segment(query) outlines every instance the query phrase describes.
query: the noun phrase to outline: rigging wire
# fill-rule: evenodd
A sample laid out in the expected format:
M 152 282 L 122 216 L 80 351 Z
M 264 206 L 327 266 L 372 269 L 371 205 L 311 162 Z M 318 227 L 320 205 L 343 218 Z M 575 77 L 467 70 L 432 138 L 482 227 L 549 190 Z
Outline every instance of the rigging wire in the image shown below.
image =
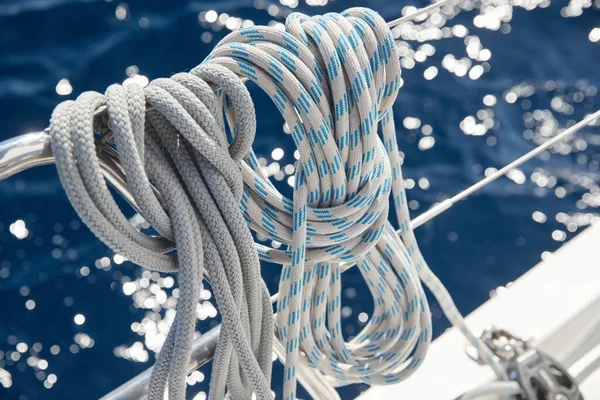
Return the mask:
M 388 27 L 393 28 L 404 23 L 411 21 L 417 17 L 427 13 L 438 9 L 444 6 L 452 3 L 456 3 L 456 0 L 443 0 L 431 4 L 405 16 L 398 18 L 387 23 Z
M 449 209 L 458 202 L 465 199 L 474 193 L 478 191 L 509 172 L 542 153 L 544 151 L 550 148 L 559 142 L 564 140 L 585 127 L 595 123 L 600 117 L 600 109 L 595 112 L 588 115 L 581 120 L 527 153 L 464 190 L 453 196 L 452 198 L 442 201 L 414 219 L 414 223 L 413 227 L 417 227 Z

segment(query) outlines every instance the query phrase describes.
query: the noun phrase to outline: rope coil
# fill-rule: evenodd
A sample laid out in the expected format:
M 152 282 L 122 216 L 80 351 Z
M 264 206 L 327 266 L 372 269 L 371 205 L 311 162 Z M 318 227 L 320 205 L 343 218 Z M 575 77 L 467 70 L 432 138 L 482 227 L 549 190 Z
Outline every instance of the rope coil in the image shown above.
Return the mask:
M 243 169 L 247 193 L 242 200 L 242 209 L 249 220 L 251 228 L 269 238 L 289 245 L 288 250 L 263 249 L 259 253 L 263 259 L 283 264 L 276 320 L 279 336 L 286 344 L 286 371 L 284 375 L 284 399 L 295 398 L 295 372 L 299 350 L 307 354 L 307 362 L 342 384 L 357 382 L 388 383 L 395 378 L 389 374 L 408 358 L 418 342 L 423 354 L 432 332 L 425 327 L 414 328 L 420 312 L 428 319 L 427 302 L 413 308 L 407 320 L 410 329 L 403 333 L 402 310 L 408 310 L 410 302 L 425 298 L 415 273 L 409 275 L 408 299 L 402 293 L 406 290 L 389 267 L 386 274 L 375 268 L 385 260 L 373 250 L 388 226 L 389 195 L 392 189 L 392 169 L 387 152 L 377 134 L 378 119 L 387 115 L 399 89 L 400 69 L 393 38 L 383 19 L 369 9 L 352 9 L 343 13 L 311 18 L 301 14 L 291 14 L 286 23 L 287 33 L 263 27 L 244 29 L 232 33 L 219 43 L 206 61 L 224 66 L 254 82 L 271 97 L 289 126 L 300 156 L 296 173 L 293 200 L 287 199 L 272 186 L 252 153 Z M 345 343 L 340 331 L 340 261 L 358 264 L 364 277 L 374 290 L 376 308 L 371 324 L 351 343 Z M 388 131 L 384 140 L 395 141 L 395 131 Z M 388 361 L 381 357 L 381 352 L 391 352 Z M 384 326 L 388 334 L 378 335 Z
M 210 278 L 223 321 L 222 333 L 215 358 L 211 391 L 211 398 L 224 398 L 226 384 L 235 398 L 248 398 L 253 391 L 262 399 L 270 396 L 271 357 L 273 320 L 268 291 L 260 276 L 260 267 L 250 232 L 239 210 L 243 184 L 238 163 L 248 153 L 255 134 L 255 117 L 253 103 L 242 81 L 228 70 L 217 65 L 202 65 L 189 74 L 178 74 L 169 79 L 157 79 L 148 87 L 112 85 L 104 95 L 90 92 L 84 93 L 74 102 L 66 102 L 58 106 L 51 117 L 50 132 L 60 178 L 70 200 L 82 219 L 98 237 L 116 252 L 145 267 L 164 272 L 178 272 L 180 292 L 176 319 L 154 366 L 148 398 L 162 400 L 168 383 L 170 399 L 184 399 L 186 370 L 196 322 L 196 308 L 204 273 Z M 149 237 L 135 230 L 117 206 L 101 176 L 93 141 L 94 111 L 104 104 L 107 108 L 108 118 L 131 193 L 147 219 L 163 237 Z M 236 134 L 230 145 L 227 141 L 220 98 L 215 95 L 209 84 L 218 85 L 225 94 L 232 109 L 230 121 Z M 161 193 L 167 208 L 163 209 L 151 190 L 150 179 Z M 176 246 L 177 254 L 164 254 Z M 146 102 L 153 108 L 146 113 Z
M 190 72 L 152 81 L 148 87 L 112 85 L 105 94 L 83 93 L 76 101 L 60 104 L 53 114 L 50 132 L 60 178 L 73 206 L 92 231 L 113 250 L 142 266 L 164 272 L 178 272 L 181 292 L 175 321 L 154 367 L 148 399 L 162 399 L 167 385 L 170 399 L 185 399 L 185 372 L 195 325 L 195 311 L 203 274 L 210 279 L 224 323 L 213 366 L 210 399 L 222 399 L 227 391 L 234 399 L 272 398 L 270 387 L 273 317 L 268 292 L 260 276 L 259 259 L 282 264 L 275 324 L 278 337 L 285 345 L 284 399 L 296 398 L 296 368 L 301 362 L 319 370 L 337 386 L 352 383 L 389 384 L 409 377 L 421 363 L 431 340 L 431 316 L 421 280 L 429 287 L 448 317 L 503 377 L 503 371 L 484 344 L 467 330 L 449 295 L 423 260 L 410 225 L 392 110 L 400 85 L 400 66 L 393 38 L 385 21 L 375 11 L 354 7 L 343 13 L 312 17 L 297 13 L 288 16 L 285 32 L 266 27 L 243 28 L 226 36 L 202 64 Z M 240 77 L 246 77 L 271 97 L 290 129 L 299 154 L 292 200 L 279 193 L 262 170 L 251 147 L 256 124 L 253 102 Z M 93 143 L 94 111 L 104 104 L 130 189 L 144 216 L 163 237 L 149 237 L 135 230 L 116 206 L 101 176 Z M 341 271 L 356 264 L 373 297 L 374 309 L 370 321 L 353 340 L 346 342 L 341 331 Z M 248 228 L 288 246 L 281 250 L 254 243 Z M 402 234 L 398 237 L 388 219 L 390 194 Z M 154 195 L 150 182 L 163 194 L 166 210 Z M 233 136 L 228 142 L 226 123 Z

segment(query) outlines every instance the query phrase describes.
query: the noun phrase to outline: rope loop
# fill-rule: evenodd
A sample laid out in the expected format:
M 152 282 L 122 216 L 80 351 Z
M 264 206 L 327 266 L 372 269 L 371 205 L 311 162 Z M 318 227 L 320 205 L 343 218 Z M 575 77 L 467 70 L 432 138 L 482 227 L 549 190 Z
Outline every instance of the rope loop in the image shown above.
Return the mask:
M 246 28 L 231 33 L 218 44 L 205 63 L 221 65 L 256 84 L 271 97 L 289 127 L 299 154 L 292 199 L 285 198 L 268 180 L 252 151 L 242 164 L 244 187 L 242 210 L 252 229 L 266 237 L 287 245 L 286 249 L 275 249 L 257 244 L 260 259 L 282 264 L 276 320 L 277 332 L 285 347 L 284 400 L 296 397 L 296 369 L 300 363 L 318 369 L 338 385 L 359 382 L 385 384 L 403 379 L 415 370 L 426 351 L 431 335 L 429 310 L 416 267 L 388 221 L 389 197 L 401 173 L 391 108 L 400 87 L 400 65 L 393 38 L 384 20 L 372 10 L 354 7 L 341 14 L 331 13 L 313 18 L 296 12 L 287 18 L 285 32 L 265 27 Z M 341 328 L 341 271 L 356 264 L 373 295 L 375 308 L 371 321 L 351 342 L 345 342 Z M 378 126 L 381 122 L 383 138 L 378 137 Z
M 178 274 L 180 293 L 175 321 L 158 356 L 152 375 L 148 399 L 163 399 L 167 385 L 170 399 L 185 399 L 185 380 L 196 322 L 196 310 L 204 274 L 211 281 L 215 298 L 222 315 L 222 328 L 213 368 L 211 398 L 223 399 L 227 387 L 234 398 L 248 398 L 254 392 L 262 399 L 270 397 L 271 358 L 273 319 L 269 295 L 260 275 L 260 267 L 251 234 L 239 208 L 244 187 L 239 164 L 251 149 L 256 127 L 253 103 L 243 82 L 232 72 L 218 65 L 201 65 L 189 73 L 180 73 L 169 79 L 156 79 L 144 89 L 136 85 L 111 85 L 104 95 L 88 91 L 73 101 L 60 104 L 51 116 L 50 133 L 60 179 L 72 204 L 82 219 L 99 238 L 116 252 L 146 268 Z M 142 214 L 163 237 L 149 236 L 135 229 L 121 211 L 110 193 L 102 176 L 94 141 L 95 110 L 106 105 L 107 118 L 129 189 Z M 223 115 L 224 98 L 230 108 L 228 121 L 233 138 L 228 142 Z M 152 185 L 161 193 L 165 209 L 153 191 Z M 220 88 L 221 96 L 215 94 L 213 86 Z
M 310 18 L 300 14 L 291 14 L 286 23 L 288 33 L 265 27 L 253 27 L 234 32 L 221 41 L 205 62 L 224 66 L 256 83 L 272 98 L 290 129 L 300 156 L 295 183 L 306 187 L 306 259 L 315 262 L 335 259 L 352 261 L 368 252 L 381 236 L 389 207 L 387 198 L 391 191 L 391 169 L 382 142 L 377 136 L 377 120 L 393 102 L 397 94 L 400 71 L 393 41 L 388 53 L 377 46 L 376 35 L 363 20 L 353 16 L 346 18 L 338 14 Z M 294 221 L 292 201 L 278 192 L 263 173 L 252 152 L 242 167 L 247 192 L 242 201 L 242 208 L 254 231 L 285 244 L 293 242 Z M 290 263 L 293 250 L 275 250 L 258 245 L 260 259 L 280 263 Z M 368 15 L 361 9 L 351 9 L 348 15 Z M 368 45 L 363 45 L 360 32 L 370 39 Z M 377 23 L 383 21 L 377 14 L 369 12 Z M 331 29 L 339 25 L 346 30 Z

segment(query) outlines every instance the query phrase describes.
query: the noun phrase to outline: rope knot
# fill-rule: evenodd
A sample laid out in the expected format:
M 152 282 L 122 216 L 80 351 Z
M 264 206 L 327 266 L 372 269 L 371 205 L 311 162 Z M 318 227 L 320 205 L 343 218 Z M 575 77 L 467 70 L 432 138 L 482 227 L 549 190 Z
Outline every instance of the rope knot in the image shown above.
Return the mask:
M 239 163 L 250 151 L 256 127 L 253 103 L 243 82 L 234 74 L 221 66 L 206 64 L 167 79 L 156 79 L 146 87 L 111 85 L 104 95 L 86 91 L 74 101 L 62 103 L 54 111 L 50 126 L 52 145 L 60 178 L 70 200 L 82 219 L 98 237 L 116 252 L 144 267 L 164 272 L 177 272 L 180 292 L 176 317 L 156 361 L 148 393 L 148 399 L 163 399 L 167 383 L 170 399 L 184 399 L 189 357 L 196 324 L 196 309 L 204 274 L 212 282 L 215 298 L 223 318 L 221 337 L 216 352 L 211 391 L 212 398 L 224 399 L 226 384 L 235 398 L 244 398 L 254 391 L 262 399 L 270 397 L 271 358 L 273 319 L 268 290 L 261 279 L 259 261 L 253 246 L 252 236 L 239 209 L 243 186 Z M 129 192 L 141 213 L 162 236 L 149 236 L 135 229 L 121 211 L 109 191 L 101 174 L 101 161 L 95 151 L 94 129 L 110 129 Z M 227 104 L 229 129 L 233 137 L 229 142 L 223 115 L 223 103 Z M 97 109 L 106 106 L 103 124 L 95 115 Z
M 282 264 L 276 320 L 278 336 L 285 344 L 284 400 L 295 399 L 295 371 L 307 364 L 330 376 L 338 386 L 353 382 L 390 383 L 412 373 L 418 362 L 402 367 L 411 356 L 417 361 L 424 353 L 431 336 L 429 310 L 413 262 L 388 221 L 389 197 L 393 191 L 394 202 L 402 217 L 408 220 L 391 108 L 400 87 L 400 66 L 393 37 L 384 20 L 372 10 L 353 8 L 342 13 L 311 17 L 296 12 L 287 18 L 285 32 L 265 27 L 254 27 L 235 31 L 222 40 L 208 57 L 207 62 L 224 66 L 259 86 L 271 98 L 286 122 L 299 154 L 295 169 L 293 199 L 288 199 L 271 184 L 252 151 L 242 164 L 244 187 L 242 210 L 252 229 L 266 237 L 288 246 L 280 250 L 257 244 L 259 258 Z M 344 341 L 340 323 L 341 271 L 345 268 L 356 264 L 371 290 L 375 305 L 373 320 L 350 344 Z M 383 141 L 378 135 L 378 124 L 383 127 Z
M 393 39 L 382 18 L 370 10 L 355 8 L 339 14 L 311 17 L 297 13 L 291 14 L 286 21 L 286 33 L 265 26 L 242 29 L 229 35 L 219 43 L 208 58 L 209 63 L 222 65 L 257 84 L 271 97 L 286 121 L 299 153 L 295 176 L 294 201 L 301 199 L 306 208 L 295 214 L 294 202 L 279 193 L 263 172 L 255 155 L 251 152 L 242 166 L 246 194 L 242 199 L 242 208 L 254 231 L 290 246 L 294 240 L 294 232 L 305 228 L 305 259 L 310 262 L 336 261 L 353 261 L 367 253 L 380 238 L 388 215 L 392 170 L 383 144 L 377 135 L 377 124 L 394 102 L 399 86 L 400 67 Z M 279 263 L 291 263 L 293 250 L 276 250 L 261 246 L 258 251 L 263 259 Z

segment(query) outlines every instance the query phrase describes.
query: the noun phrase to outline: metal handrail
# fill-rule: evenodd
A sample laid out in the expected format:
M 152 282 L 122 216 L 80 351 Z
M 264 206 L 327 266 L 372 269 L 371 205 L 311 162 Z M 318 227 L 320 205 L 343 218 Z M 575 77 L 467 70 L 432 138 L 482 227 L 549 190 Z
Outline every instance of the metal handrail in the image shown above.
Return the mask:
M 25 134 L 0 142 L 0 181 L 31 168 L 54 163 L 48 132 L 44 131 Z M 600 109 L 580 121 L 512 162 L 450 198 L 437 204 L 411 221 L 411 228 L 414 229 L 429 221 L 450 208 L 459 201 L 464 199 L 526 162 L 600 118 Z M 138 212 L 141 212 L 127 188 L 125 175 L 119 163 L 116 151 L 105 143 L 97 142 L 98 155 L 102 173 L 107 180 L 128 203 Z M 160 193 L 154 188 L 157 198 L 161 199 Z

